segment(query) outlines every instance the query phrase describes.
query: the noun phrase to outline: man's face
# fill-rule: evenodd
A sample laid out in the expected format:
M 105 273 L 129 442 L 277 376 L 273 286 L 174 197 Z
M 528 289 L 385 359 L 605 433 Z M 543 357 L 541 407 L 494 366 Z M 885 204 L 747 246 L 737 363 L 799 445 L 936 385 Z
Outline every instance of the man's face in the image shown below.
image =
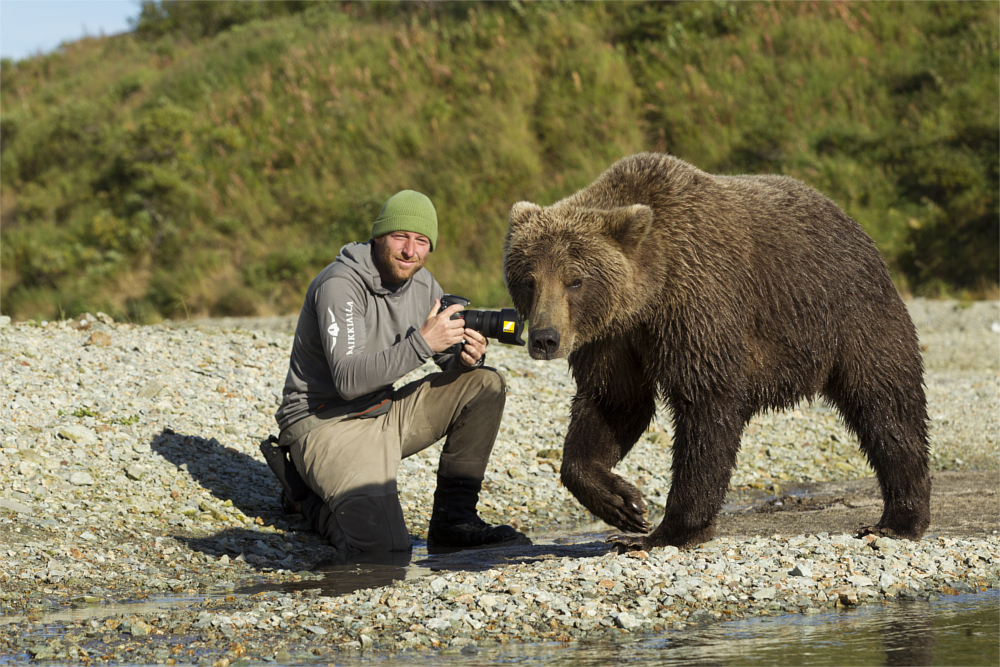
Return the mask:
M 429 239 L 424 235 L 412 232 L 400 231 L 394 231 L 374 239 L 376 265 L 379 271 L 382 282 L 392 284 L 404 282 L 409 279 L 424 266 L 428 254 L 431 248 Z

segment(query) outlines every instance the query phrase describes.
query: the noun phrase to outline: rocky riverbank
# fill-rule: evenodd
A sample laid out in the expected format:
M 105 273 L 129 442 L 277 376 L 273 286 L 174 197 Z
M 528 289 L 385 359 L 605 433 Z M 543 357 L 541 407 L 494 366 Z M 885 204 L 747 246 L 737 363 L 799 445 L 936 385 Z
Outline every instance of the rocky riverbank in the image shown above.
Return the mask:
M 608 528 L 594 521 L 558 482 L 559 457 L 573 384 L 564 362 L 532 362 L 522 349 L 491 345 L 489 359 L 509 380 L 508 406 L 479 506 L 484 519 L 514 524 L 537 540 L 531 548 L 416 556 L 356 566 L 336 563 L 336 554 L 279 509 L 276 483 L 257 451 L 257 441 L 274 431 L 273 417 L 287 365 L 292 318 L 134 326 L 99 316 L 58 323 L 0 323 L 3 386 L 0 395 L 0 646 L 8 659 L 156 663 L 318 660 L 345 651 L 475 651 L 490 644 L 617 638 L 747 615 L 798 612 L 995 587 L 1000 575 L 1000 511 L 995 500 L 1000 434 L 1000 313 L 997 302 L 967 304 L 917 300 L 908 304 L 924 346 L 934 470 L 971 483 L 981 511 L 969 520 L 936 521 L 921 543 L 853 539 L 823 512 L 803 513 L 792 531 L 769 520 L 808 484 L 827 481 L 864 486 L 871 472 L 835 413 L 821 402 L 755 418 L 746 434 L 720 538 L 697 549 L 616 555 L 601 541 Z M 671 429 L 663 413 L 617 470 L 641 486 L 655 524 L 669 488 Z M 401 496 L 410 531 L 418 540 L 426 534 L 438 445 L 404 462 L 400 475 Z M 190 596 L 190 609 L 113 606 L 166 596 Z M 935 499 L 944 517 L 972 500 L 960 494 Z M 847 504 L 868 523 L 878 520 L 878 502 Z M 369 573 L 352 584 L 351 571 Z

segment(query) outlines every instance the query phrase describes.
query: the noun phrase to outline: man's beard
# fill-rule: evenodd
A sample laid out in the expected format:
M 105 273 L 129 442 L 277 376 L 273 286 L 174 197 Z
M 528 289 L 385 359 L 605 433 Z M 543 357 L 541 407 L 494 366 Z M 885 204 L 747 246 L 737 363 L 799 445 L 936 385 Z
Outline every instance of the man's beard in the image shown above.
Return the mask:
M 405 269 L 397 265 L 393 259 L 389 245 L 386 243 L 374 242 L 376 264 L 379 270 L 383 283 L 395 284 L 402 283 L 413 277 L 424 265 L 427 257 L 421 258 L 414 257 L 415 264 L 410 269 Z

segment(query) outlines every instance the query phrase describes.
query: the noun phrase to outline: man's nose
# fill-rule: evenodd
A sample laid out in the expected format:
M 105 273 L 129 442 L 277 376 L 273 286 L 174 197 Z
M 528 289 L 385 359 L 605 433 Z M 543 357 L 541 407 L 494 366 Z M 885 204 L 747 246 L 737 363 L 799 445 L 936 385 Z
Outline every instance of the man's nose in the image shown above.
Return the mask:
M 405 257 L 409 257 L 413 256 L 416 252 L 416 243 L 412 240 L 408 240 L 402 247 L 401 252 Z

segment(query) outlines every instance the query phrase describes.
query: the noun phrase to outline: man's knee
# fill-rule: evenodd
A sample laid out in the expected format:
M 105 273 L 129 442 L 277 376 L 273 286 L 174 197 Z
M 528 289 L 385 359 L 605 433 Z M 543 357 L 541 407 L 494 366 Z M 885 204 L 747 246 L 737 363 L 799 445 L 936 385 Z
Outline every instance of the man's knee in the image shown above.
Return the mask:
M 506 398 L 506 384 L 504 376 L 498 371 L 492 368 L 485 367 L 467 371 L 463 375 L 468 376 L 468 381 L 475 383 L 478 389 L 477 394 L 477 399 L 490 403 L 497 403 L 502 408 Z
M 316 528 L 339 550 L 350 552 L 355 551 L 368 553 L 398 551 L 405 551 L 411 549 L 411 542 L 397 495 L 393 493 L 382 496 L 355 496 L 336 503 L 332 512 L 323 512 L 325 521 Z

